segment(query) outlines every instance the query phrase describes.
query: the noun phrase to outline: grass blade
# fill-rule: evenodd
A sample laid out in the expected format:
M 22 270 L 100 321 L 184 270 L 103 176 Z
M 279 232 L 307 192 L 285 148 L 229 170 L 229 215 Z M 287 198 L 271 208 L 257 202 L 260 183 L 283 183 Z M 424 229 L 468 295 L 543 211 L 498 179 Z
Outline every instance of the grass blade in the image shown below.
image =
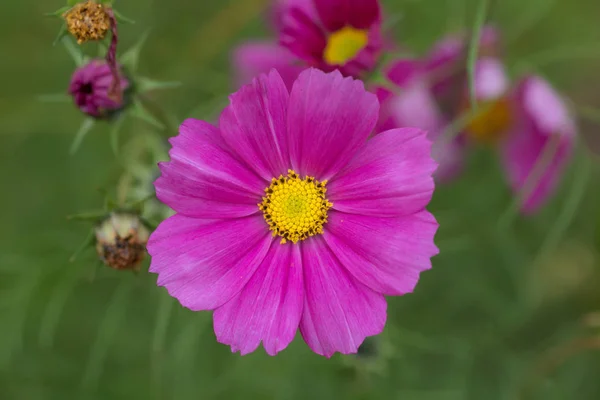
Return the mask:
M 128 297 L 133 287 L 132 281 L 128 279 L 123 279 L 117 287 L 110 301 L 104 318 L 98 330 L 98 335 L 91 349 L 81 383 L 82 389 L 95 390 L 101 376 L 104 362 L 110 346 L 117 332 L 126 313 Z
M 477 102 L 475 90 L 475 77 L 478 54 L 482 28 L 485 23 L 489 5 L 489 0 L 480 0 L 476 13 L 475 21 L 468 50 L 467 67 L 469 87 L 470 103 L 473 110 L 477 109 Z
M 86 118 L 83 122 L 78 131 L 74 139 L 69 151 L 70 155 L 74 155 L 77 151 L 81 145 L 83 141 L 87 135 L 91 130 L 95 124 L 95 120 L 92 118 Z
M 581 165 L 573 179 L 572 186 L 568 192 L 569 194 L 560 213 L 545 239 L 536 258 L 536 263 L 542 260 L 548 253 L 552 249 L 556 247 L 563 237 L 577 213 L 580 204 L 584 196 L 590 178 L 592 174 L 593 165 L 591 156 L 586 152 L 579 156 Z

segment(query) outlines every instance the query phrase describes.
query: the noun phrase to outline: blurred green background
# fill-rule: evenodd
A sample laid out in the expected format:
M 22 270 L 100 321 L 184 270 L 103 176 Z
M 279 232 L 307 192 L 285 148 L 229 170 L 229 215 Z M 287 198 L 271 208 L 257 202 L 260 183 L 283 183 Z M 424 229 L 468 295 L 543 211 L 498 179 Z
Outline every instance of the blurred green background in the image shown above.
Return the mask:
M 499 229 L 499 220 L 512 203 L 493 151 L 482 149 L 471 156 L 467 173 L 451 186 L 438 188 L 431 209 L 442 225 L 436 240 L 441 252 L 412 295 L 390 299 L 387 330 L 358 357 L 337 355 L 329 360 L 312 353 L 298 336 L 288 349 L 273 359 L 260 350 L 243 358 L 215 341 L 210 313 L 193 313 L 180 307 L 162 288 L 155 287 L 155 275 L 122 273 L 98 266 L 91 248 L 73 264 L 67 261 L 88 232 L 89 224 L 66 221 L 66 215 L 101 208 L 104 196 L 97 189 L 112 188 L 118 171 L 104 125 L 97 125 L 76 155 L 69 156 L 68 149 L 82 118 L 73 105 L 38 102 L 36 95 L 65 91 L 74 65 L 61 46 L 51 47 L 60 21 L 41 16 L 63 5 L 57 1 L 1 1 L 0 180 L 3 189 L 0 198 L 0 399 L 363 399 L 600 399 L 600 347 L 600 325 L 593 313 L 600 310 L 599 215 L 598 163 L 593 155 L 597 128 L 592 121 L 580 119 L 581 146 L 555 198 L 536 216 L 517 219 L 508 229 Z M 189 1 L 185 0 L 118 0 L 118 9 L 138 23 L 121 27 L 121 50 L 131 45 L 149 28 L 152 33 L 143 51 L 140 72 L 155 79 L 182 81 L 182 88 L 157 93 L 154 100 L 170 107 L 180 121 L 187 117 L 209 118 L 209 112 L 231 88 L 228 61 L 231 48 L 249 38 L 269 36 L 263 19 L 266 0 Z M 595 0 L 502 0 L 494 3 L 490 19 L 500 27 L 506 40 L 507 62 L 512 72 L 532 70 L 543 74 L 590 117 L 600 105 L 598 72 L 600 65 L 600 4 Z M 420 52 L 449 30 L 471 26 L 478 0 L 384 0 L 396 39 Z M 149 127 L 141 123 L 128 123 L 124 139 Z

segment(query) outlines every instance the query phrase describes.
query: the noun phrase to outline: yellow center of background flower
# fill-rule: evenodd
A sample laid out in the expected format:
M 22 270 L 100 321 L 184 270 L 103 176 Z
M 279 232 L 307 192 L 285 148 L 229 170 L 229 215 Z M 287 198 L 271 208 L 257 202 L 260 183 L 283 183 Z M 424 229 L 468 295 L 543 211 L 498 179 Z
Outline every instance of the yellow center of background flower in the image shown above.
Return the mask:
M 274 236 L 281 236 L 282 245 L 288 241 L 295 243 L 308 237 L 323 233 L 323 226 L 327 221 L 327 211 L 334 205 L 325 198 L 327 180 L 320 182 L 313 177 L 306 176 L 303 180 L 292 170 L 288 170 L 288 176 L 281 175 L 278 179 L 273 178 L 270 186 L 265 189 L 266 195 L 258 206 L 263 213 L 266 221 L 269 225 Z
M 327 44 L 323 55 L 325 62 L 330 65 L 343 65 L 355 57 L 359 52 L 365 48 L 368 42 L 368 31 L 356 29 L 349 26 L 347 26 L 331 34 L 328 38 Z
M 467 127 L 467 133 L 470 137 L 479 142 L 490 143 L 495 142 L 504 135 L 510 126 L 512 119 L 509 100 L 502 98 L 486 104 L 482 105 L 481 110 L 471 121 Z

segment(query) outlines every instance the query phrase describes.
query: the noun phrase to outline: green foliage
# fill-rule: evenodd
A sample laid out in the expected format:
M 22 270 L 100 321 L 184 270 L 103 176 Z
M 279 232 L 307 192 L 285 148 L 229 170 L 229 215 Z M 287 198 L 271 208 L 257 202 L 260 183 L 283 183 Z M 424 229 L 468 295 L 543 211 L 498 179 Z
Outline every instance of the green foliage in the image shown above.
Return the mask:
M 593 183 L 600 177 L 599 163 L 580 147 L 556 197 L 537 215 L 525 218 L 514 214 L 514 204 L 492 150 L 480 149 L 470 156 L 466 174 L 451 185 L 438 187 L 430 208 L 441 224 L 436 241 L 441 251 L 413 294 L 389 300 L 388 323 L 374 358 L 335 355 L 330 361 L 311 353 L 299 337 L 282 353 L 273 359 L 260 350 L 243 358 L 216 342 L 210 314 L 187 311 L 156 285 L 156 275 L 116 272 L 98 264 L 93 249 L 82 250 L 73 262 L 68 262 L 90 230 L 87 222 L 68 221 L 66 217 L 80 210 L 98 210 L 106 196 L 97 190 L 117 187 L 124 168 L 142 180 L 152 180 L 124 162 L 139 146 L 123 144 L 133 133 L 148 132 L 154 126 L 163 130 L 188 117 L 214 119 L 231 89 L 226 75 L 230 48 L 245 39 L 265 35 L 264 22 L 233 11 L 261 3 L 250 0 L 224 2 L 154 1 L 132 0 L 118 3 L 123 12 L 136 18 L 137 24 L 120 26 L 120 38 L 135 51 L 125 58 L 145 76 L 184 82 L 177 90 L 157 92 L 147 99 L 170 105 L 175 114 L 158 120 L 147 111 L 150 104 L 135 103 L 134 111 L 141 120 L 129 119 L 113 131 L 84 125 L 86 137 L 78 152 L 69 157 L 72 134 L 81 123 L 81 114 L 64 104 L 35 101 L 35 96 L 67 87 L 74 64 L 59 48 L 48 46 L 57 24 L 51 19 L 31 23 L 39 2 L 26 0 L 4 4 L 1 43 L 6 61 L 0 65 L 0 76 L 7 77 L 0 100 L 0 147 L 2 194 L 0 201 L 0 392 L 1 400 L 44 399 L 400 399 L 419 400 L 598 399 L 600 358 L 593 350 L 577 352 L 539 377 L 540 366 L 554 349 L 591 334 L 581 321 L 600 307 L 599 234 L 600 188 Z M 486 14 L 511 39 L 506 50 L 509 67 L 517 73 L 520 62 L 548 77 L 577 104 L 585 104 L 580 113 L 592 123 L 600 108 L 594 84 L 599 64 L 597 47 L 600 31 L 596 21 L 600 6 L 593 0 L 567 2 L 510 0 L 491 2 Z M 480 0 L 449 0 L 433 7 L 429 1 L 384 1 L 388 13 L 404 17 L 393 26 L 394 34 L 421 53 L 450 27 L 479 31 L 482 7 Z M 209 37 L 203 32 L 227 6 L 238 19 L 214 25 Z M 141 55 L 136 41 L 149 27 L 153 29 Z M 147 134 L 157 142 L 154 158 L 162 158 L 161 138 Z M 581 134 L 594 133 L 598 126 L 581 123 Z M 499 218 L 504 215 L 510 220 L 499 230 Z M 147 88 L 157 87 L 156 81 L 142 81 Z

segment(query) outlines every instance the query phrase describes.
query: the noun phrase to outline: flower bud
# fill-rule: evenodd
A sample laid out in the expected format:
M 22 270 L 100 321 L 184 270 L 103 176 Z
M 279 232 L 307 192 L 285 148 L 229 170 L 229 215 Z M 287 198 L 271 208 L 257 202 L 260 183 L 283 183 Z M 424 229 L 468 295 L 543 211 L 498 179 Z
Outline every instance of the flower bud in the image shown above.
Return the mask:
M 79 44 L 89 41 L 94 41 L 103 40 L 108 32 L 111 28 L 111 19 L 103 4 L 99 4 L 92 0 L 89 0 L 85 2 L 79 3 L 63 14 L 69 33 L 74 36 Z
M 69 92 L 73 97 L 75 103 L 82 112 L 92 117 L 100 119 L 109 117 L 117 111 L 123 108 L 126 104 L 126 98 L 122 95 L 124 91 L 130 87 L 129 81 L 121 74 L 116 81 L 113 72 L 107 63 L 102 60 L 92 60 L 87 64 L 77 69 L 72 76 L 69 88 Z M 115 89 L 115 81 L 117 84 Z
M 125 212 L 113 212 L 95 228 L 96 244 L 96 249 L 99 257 L 107 266 L 119 270 L 125 270 L 132 269 L 136 271 L 139 269 L 139 265 L 146 255 L 146 246 L 150 233 L 149 229 L 147 228 L 137 215 Z

